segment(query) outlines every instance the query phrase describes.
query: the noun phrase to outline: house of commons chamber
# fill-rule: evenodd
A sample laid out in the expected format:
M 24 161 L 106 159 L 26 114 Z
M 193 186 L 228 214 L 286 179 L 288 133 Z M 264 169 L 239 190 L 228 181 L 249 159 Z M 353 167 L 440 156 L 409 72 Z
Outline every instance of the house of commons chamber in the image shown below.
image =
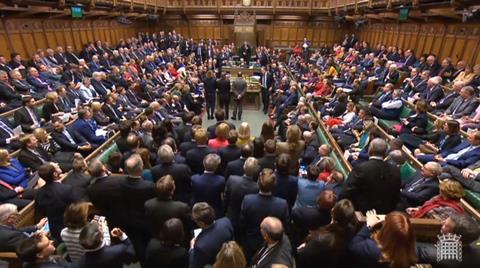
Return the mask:
M 480 268 L 480 0 L 32 0 L 0 0 L 0 268 L 297 268 Z

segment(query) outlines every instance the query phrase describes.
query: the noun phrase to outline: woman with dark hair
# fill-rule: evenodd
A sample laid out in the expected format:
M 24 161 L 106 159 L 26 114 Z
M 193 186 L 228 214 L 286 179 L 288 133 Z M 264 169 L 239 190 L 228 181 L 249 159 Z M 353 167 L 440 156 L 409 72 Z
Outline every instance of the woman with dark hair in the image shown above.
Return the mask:
M 331 223 L 316 230 L 310 232 L 310 235 L 306 238 L 306 242 L 299 247 L 297 258 L 298 267 L 307 268 L 314 268 L 319 267 L 320 262 L 322 267 L 350 267 L 349 258 L 345 258 L 347 253 L 347 246 L 357 231 L 359 225 L 355 214 L 355 210 L 352 203 L 347 199 L 342 199 L 334 205 L 331 211 Z
M 64 213 L 64 222 L 66 227 L 61 231 L 61 236 L 62 240 L 66 247 L 68 256 L 73 263 L 77 261 L 85 254 L 85 250 L 80 244 L 79 239 L 80 233 L 83 227 L 87 225 L 89 216 L 92 211 L 93 207 L 92 203 L 88 202 L 77 202 L 69 205 Z M 108 227 L 105 220 L 105 222 L 99 222 L 101 229 L 103 233 L 103 240 L 106 245 L 110 245 L 110 236 Z
M 262 125 L 260 136 L 260 140 L 261 138 L 264 142 L 268 140 L 269 139 L 273 139 L 275 138 L 274 127 L 271 123 L 267 122 L 264 122 Z
M 460 144 L 462 140 L 460 134 L 460 126 L 457 120 L 448 120 L 444 126 L 443 131 L 436 135 L 431 136 L 431 138 L 426 141 L 419 144 L 417 149 L 415 149 L 414 153 L 418 160 L 423 163 L 426 163 L 433 160 L 435 155 L 440 154 L 455 147 Z M 406 143 L 409 144 L 408 140 Z M 428 136 L 425 138 L 430 138 Z
M 205 96 L 207 108 L 207 119 L 214 119 L 214 115 L 216 99 L 216 80 L 214 76 L 213 71 L 208 71 L 205 80 L 203 81 L 204 87 Z
M 153 238 L 148 244 L 146 250 L 146 259 L 147 267 L 163 267 L 186 268 L 188 267 L 188 251 L 179 245 L 183 242 L 184 230 L 182 221 L 177 218 L 172 218 L 166 221 L 165 221 L 162 227 L 158 238 Z
M 421 100 L 415 103 L 415 108 L 407 118 L 401 119 L 401 124 L 395 125 L 392 128 L 392 134 L 405 133 L 405 134 L 412 133 L 419 135 L 421 134 L 425 134 L 428 123 L 428 119 L 427 110 L 428 107 L 425 101 Z
M 415 235 L 409 219 L 406 215 L 400 212 L 393 212 L 386 215 L 385 219 L 378 232 L 371 233 L 372 228 L 376 227 L 377 223 L 380 223 L 380 219 L 376 214 L 374 210 L 367 212 L 367 223 L 355 237 L 350 241 L 349 249 L 353 254 L 361 267 L 379 267 L 402 268 L 409 267 L 416 263 L 415 240 Z

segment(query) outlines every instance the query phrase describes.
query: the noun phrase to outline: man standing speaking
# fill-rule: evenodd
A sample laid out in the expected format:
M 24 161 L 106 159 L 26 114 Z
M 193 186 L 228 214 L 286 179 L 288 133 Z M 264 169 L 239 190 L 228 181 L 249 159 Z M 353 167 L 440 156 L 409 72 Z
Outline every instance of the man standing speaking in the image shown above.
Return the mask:
M 243 99 L 247 89 L 247 84 L 243 77 L 242 72 L 238 72 L 238 76 L 236 80 L 232 82 L 232 92 L 234 100 L 234 109 L 233 114 L 231 119 L 234 120 L 241 120 L 242 113 L 243 109 Z

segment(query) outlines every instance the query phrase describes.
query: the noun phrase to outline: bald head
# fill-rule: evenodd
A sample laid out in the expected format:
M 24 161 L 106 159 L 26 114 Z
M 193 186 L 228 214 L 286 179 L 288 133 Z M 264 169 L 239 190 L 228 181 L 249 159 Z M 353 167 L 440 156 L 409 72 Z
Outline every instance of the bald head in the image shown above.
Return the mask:
M 270 244 L 275 243 L 281 240 L 283 236 L 284 232 L 283 226 L 281 221 L 278 218 L 274 217 L 265 217 L 261 223 L 260 227 L 262 235 L 266 242 Z
M 127 174 L 131 175 L 132 176 L 136 176 L 140 177 L 142 173 L 143 169 L 143 162 L 139 154 L 133 154 L 132 156 L 127 159 L 125 163 L 125 167 Z

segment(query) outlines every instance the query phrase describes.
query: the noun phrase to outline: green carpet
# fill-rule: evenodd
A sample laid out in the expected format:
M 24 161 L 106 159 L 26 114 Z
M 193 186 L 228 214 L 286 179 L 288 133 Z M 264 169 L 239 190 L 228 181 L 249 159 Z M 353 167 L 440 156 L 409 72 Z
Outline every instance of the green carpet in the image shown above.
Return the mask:
M 268 116 L 264 114 L 261 110 L 255 111 L 257 110 L 244 110 L 242 114 L 242 121 L 238 120 L 231 120 L 229 117 L 228 121 L 234 124 L 238 130 L 238 126 L 243 122 L 248 122 L 250 125 L 251 131 L 251 135 L 258 137 L 260 134 L 262 125 L 264 122 L 268 122 Z M 211 120 L 207 120 L 207 119 L 206 112 L 203 118 L 203 127 L 206 128 L 211 125 L 215 124 L 216 120 L 215 119 Z M 231 109 L 230 114 L 232 111 Z

